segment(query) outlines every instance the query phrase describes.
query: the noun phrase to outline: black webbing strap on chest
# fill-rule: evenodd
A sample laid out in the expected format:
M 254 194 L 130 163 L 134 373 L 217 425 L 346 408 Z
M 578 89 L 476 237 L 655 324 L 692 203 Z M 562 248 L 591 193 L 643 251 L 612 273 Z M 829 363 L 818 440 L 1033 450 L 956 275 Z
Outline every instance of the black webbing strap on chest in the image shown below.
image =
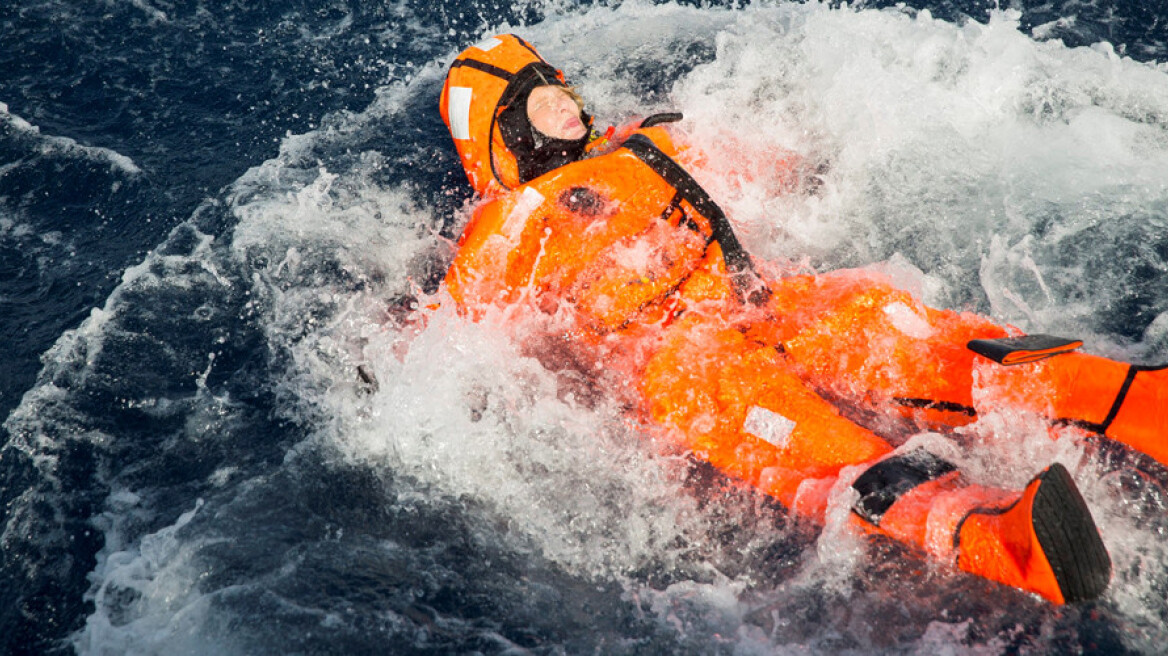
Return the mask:
M 737 284 L 744 284 L 748 287 L 753 284 L 762 284 L 757 276 L 753 262 L 738 240 L 726 215 L 691 175 L 675 161 L 659 149 L 649 138 L 635 133 L 621 145 L 630 151 L 677 190 L 678 194 L 709 221 L 712 233 L 710 238 L 719 244 L 728 270 Z M 744 273 L 756 274 L 744 281 Z M 742 293 L 748 290 L 738 289 Z

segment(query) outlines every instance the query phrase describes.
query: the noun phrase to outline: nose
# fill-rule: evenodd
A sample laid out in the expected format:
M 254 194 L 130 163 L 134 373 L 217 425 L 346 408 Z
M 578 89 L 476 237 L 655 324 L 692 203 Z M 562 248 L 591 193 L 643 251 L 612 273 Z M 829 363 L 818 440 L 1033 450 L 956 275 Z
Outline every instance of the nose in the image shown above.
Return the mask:
M 569 98 L 563 97 L 556 102 L 555 111 L 560 114 L 576 114 L 577 111 L 576 103 Z

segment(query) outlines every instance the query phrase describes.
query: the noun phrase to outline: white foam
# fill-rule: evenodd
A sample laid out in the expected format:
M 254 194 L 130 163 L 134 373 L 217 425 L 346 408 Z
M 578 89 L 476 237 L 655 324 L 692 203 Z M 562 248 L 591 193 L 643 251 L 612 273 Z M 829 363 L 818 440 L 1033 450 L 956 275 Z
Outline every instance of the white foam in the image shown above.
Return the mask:
M 158 22 L 165 23 L 169 21 L 167 14 L 163 11 L 153 6 L 146 0 L 128 0 L 129 4 L 147 15 L 152 22 Z
M 989 23 L 958 25 L 889 11 L 833 11 L 820 6 L 799 10 L 744 11 L 732 26 L 717 33 L 718 58 L 675 83 L 673 101 L 688 116 L 685 125 L 708 157 L 702 180 L 730 210 L 753 253 L 797 259 L 810 252 L 822 268 L 869 263 L 900 252 L 945 281 L 951 298 L 981 294 L 969 281 L 996 233 L 1012 242 L 1032 233 L 1056 212 L 1063 222 L 1045 236 L 1044 257 L 1053 259 L 1086 218 L 1122 215 L 1125 209 L 1155 206 L 1168 198 L 1168 150 L 1157 118 L 1168 101 L 1168 76 L 1155 67 L 1117 57 L 1105 49 L 1068 49 L 1055 42 L 1039 44 L 1018 31 L 1018 13 L 996 12 Z M 825 186 L 818 197 L 783 198 L 767 188 L 777 179 L 769 167 L 785 149 L 828 163 Z M 994 306 L 1008 320 L 1023 321 L 1037 329 L 1058 318 L 1053 307 L 1032 317 Z M 1073 304 L 1080 295 L 1071 277 L 1061 277 L 1052 306 Z
M 931 303 L 985 294 L 998 315 L 1037 327 L 1049 325 L 1067 292 L 1050 282 L 1051 255 L 1010 256 L 1043 219 L 1042 208 L 1052 203 L 1068 214 L 1055 236 L 1073 231 L 1084 202 L 1146 206 L 1163 198 L 1168 150 L 1156 124 L 1138 120 L 1144 110 L 1168 107 L 1165 73 L 1100 49 L 1072 49 L 1032 40 L 1018 31 L 1018 14 L 998 11 L 989 24 L 956 25 L 895 11 L 832 10 L 822 5 L 755 7 L 736 12 L 632 4 L 616 11 L 598 10 L 541 25 L 528 38 L 566 71 L 603 119 L 677 108 L 685 113 L 684 131 L 703 155 L 697 175 L 731 214 L 753 253 L 797 260 L 810 252 L 822 268 L 890 260 L 885 268 Z M 610 407 L 588 411 L 558 397 L 555 378 L 517 350 L 500 324 L 460 324 L 444 309 L 410 344 L 400 363 L 388 356 L 397 340 L 369 343 L 382 380 L 393 380 L 390 391 L 374 401 L 367 425 L 345 438 L 349 455 L 395 463 L 452 494 L 484 499 L 553 559 L 576 571 L 612 573 L 661 547 L 671 532 L 655 515 L 664 502 L 669 518 L 682 511 L 666 478 L 648 485 L 631 481 L 661 475 L 661 461 L 637 449 L 626 451 L 604 440 L 637 438 L 605 428 L 620 416 Z M 1082 443 L 1071 436 L 1051 441 L 1030 416 L 1004 413 L 989 415 L 969 429 L 983 449 L 970 454 L 940 436 L 922 435 L 908 443 L 938 449 L 986 484 L 1022 485 L 1048 462 L 1061 461 L 1085 478 Z M 854 593 L 850 582 L 864 575 L 865 542 L 851 529 L 849 486 L 841 479 L 815 553 L 790 587 L 826 585 L 843 599 Z M 715 58 L 674 82 L 666 106 L 642 107 L 637 90 L 609 73 L 623 66 L 647 64 L 671 56 L 669 34 L 714 44 Z M 828 163 L 820 195 L 779 194 L 782 172 L 768 168 L 781 151 Z M 680 584 L 656 599 L 664 616 L 686 594 L 708 608 L 730 609 L 725 624 L 739 622 L 739 583 L 731 579 L 701 591 Z M 932 623 L 922 644 L 943 643 L 967 630 L 959 625 Z M 913 335 L 926 331 L 914 308 L 894 307 L 892 319 Z M 1107 494 L 1087 488 L 1088 501 L 1105 513 L 1129 518 Z M 1120 526 L 1137 551 L 1150 549 L 1154 539 Z M 1122 581 L 1124 590 L 1147 590 L 1155 585 L 1155 575 Z M 619 497 L 627 519 L 608 514 L 603 494 Z M 1030 275 L 1036 286 L 1013 289 L 1017 275 Z M 693 538 L 701 523 L 672 533 Z M 556 488 L 589 490 L 580 500 Z M 610 47 L 593 48 L 598 32 Z M 612 526 L 601 540 L 597 527 Z
M 122 545 L 116 528 L 137 502 L 136 495 L 124 491 L 111 496 L 106 518 L 98 524 L 107 524 L 106 546 L 98 556 L 98 564 L 90 578 L 97 582 L 89 594 L 98 610 L 87 618 L 86 626 L 72 637 L 72 646 L 78 653 L 91 655 L 118 654 L 176 654 L 233 653 L 230 639 L 212 636 L 198 630 L 211 612 L 212 596 L 203 593 L 192 582 L 200 577 L 199 567 L 191 561 L 199 545 L 178 537 L 177 533 L 192 520 L 203 504 L 201 498 L 173 524 L 141 538 L 134 544 Z
M 136 175 L 141 173 L 141 169 L 128 157 L 108 148 L 89 146 L 84 145 L 69 137 L 44 135 L 39 128 L 17 115 L 10 112 L 6 104 L 0 102 L 0 118 L 16 131 L 36 140 L 38 150 L 42 155 L 49 156 L 83 157 L 91 160 L 108 163 L 112 168 L 128 175 Z
M 1168 114 L 1166 73 L 1107 51 L 1036 42 L 1018 31 L 1018 14 L 996 11 L 990 24 L 955 25 L 896 11 L 855 11 L 818 4 L 754 6 L 736 12 L 634 2 L 551 19 L 524 33 L 550 60 L 562 66 L 604 119 L 679 108 L 690 140 L 706 151 L 698 176 L 730 213 L 752 252 L 770 259 L 813 257 L 820 268 L 890 260 L 887 266 L 931 302 L 985 296 L 1000 317 L 1040 328 L 1053 323 L 1073 284 L 1049 249 L 1036 248 L 1033 234 L 1053 207 L 1066 216 L 1044 238 L 1055 240 L 1088 229 L 1114 209 L 1152 207 L 1166 196 L 1168 145 L 1154 116 Z M 782 650 L 784 635 L 758 636 L 742 623 L 754 571 L 737 576 L 719 572 L 721 545 L 708 533 L 716 522 L 679 483 L 685 463 L 659 448 L 645 428 L 626 424 L 617 399 L 601 392 L 592 398 L 535 360 L 531 344 L 506 312 L 472 325 L 456 314 L 445 297 L 420 297 L 421 305 L 439 303 L 423 323 L 404 327 L 386 317 L 385 299 L 411 290 L 419 261 L 446 253 L 425 194 L 375 178 L 382 156 L 371 152 L 351 171 L 301 167 L 321 139 L 384 122 L 443 74 L 436 63 L 410 83 L 383 88 L 366 113 L 337 117 L 328 129 L 284 139 L 279 156 L 240 177 L 229 200 L 238 220 L 230 249 L 254 273 L 249 283 L 271 347 L 292 361 L 280 382 L 292 415 L 305 406 L 328 415 L 315 440 L 347 461 L 406 475 L 436 495 L 469 500 L 500 521 L 515 550 L 531 548 L 569 573 L 620 580 L 667 625 L 685 626 L 709 610 L 710 625 L 748 649 Z M 1098 469 L 1072 434 L 1050 440 L 1024 415 L 991 412 L 970 429 L 984 448 L 967 454 L 939 435 L 918 436 L 908 444 L 941 448 L 980 479 L 1017 485 L 1053 459 L 1070 464 L 1109 537 L 1118 577 L 1106 601 L 1154 637 L 1165 635 L 1162 604 L 1143 607 L 1163 577 L 1164 554 L 1115 485 L 1091 482 Z M 186 547 L 175 526 L 133 545 L 111 540 L 94 575 L 95 592 L 125 583 L 143 592 L 135 623 L 113 628 L 100 607 L 76 642 L 82 652 L 142 643 L 161 651 L 194 649 L 208 601 L 188 591 L 199 573 L 184 568 Z M 848 583 L 864 575 L 865 543 L 850 524 L 851 470 L 834 487 L 826 527 L 787 587 L 766 592 L 792 597 L 823 588 L 845 608 L 867 594 Z M 611 72 L 669 60 L 676 42 L 711 44 L 714 58 L 675 81 L 661 107 L 644 107 L 638 89 Z M 780 177 L 768 158 L 786 150 L 829 165 L 819 195 L 778 194 Z M 660 591 L 632 574 L 647 561 L 686 565 L 702 572 Z M 927 621 L 922 650 L 967 635 L 965 627 Z M 1089 331 L 1092 311 L 1124 291 L 1104 289 L 1071 309 Z M 382 388 L 370 398 L 354 394 L 356 363 L 371 366 Z M 757 528 L 754 549 L 791 537 L 779 529 Z M 78 332 L 97 343 L 104 313 L 98 312 Z M 326 273 L 335 270 L 363 283 L 357 292 Z M 857 611 L 855 623 L 878 626 L 886 619 Z M 111 497 L 111 505 L 133 506 L 133 493 Z M 125 284 L 146 280 L 146 268 L 129 271 Z M 814 636 L 848 627 L 797 627 Z M 211 476 L 219 487 L 234 474 L 227 468 Z M 953 578 L 921 583 L 952 591 Z M 908 331 L 920 327 L 903 315 Z

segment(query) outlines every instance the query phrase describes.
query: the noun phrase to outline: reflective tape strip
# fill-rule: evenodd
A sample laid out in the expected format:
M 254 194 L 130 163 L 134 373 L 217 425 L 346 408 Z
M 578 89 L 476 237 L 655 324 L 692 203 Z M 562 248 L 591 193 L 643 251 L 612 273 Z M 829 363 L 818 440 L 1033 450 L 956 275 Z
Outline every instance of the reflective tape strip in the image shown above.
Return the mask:
M 475 45 L 475 47 L 482 51 L 486 52 L 502 44 L 501 40 L 494 37 L 490 37 Z
M 786 417 L 761 406 L 754 406 L 749 410 L 743 425 L 743 430 L 781 449 L 787 447 L 791 435 L 796 426 L 795 422 Z
M 471 138 L 469 125 L 471 104 L 473 92 L 470 87 L 450 87 L 448 91 L 448 113 L 450 121 L 450 127 L 453 138 L 457 140 L 466 140 Z

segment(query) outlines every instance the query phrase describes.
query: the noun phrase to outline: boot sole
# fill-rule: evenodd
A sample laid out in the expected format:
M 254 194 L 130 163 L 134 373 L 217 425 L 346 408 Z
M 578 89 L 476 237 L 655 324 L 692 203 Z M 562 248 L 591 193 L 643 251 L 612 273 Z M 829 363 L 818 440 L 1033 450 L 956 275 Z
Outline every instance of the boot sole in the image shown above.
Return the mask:
M 1060 464 L 1056 463 L 1040 476 L 1041 483 L 1035 495 L 1032 510 L 1032 525 L 1037 539 L 1052 569 L 1060 589 L 1067 604 L 1095 599 L 1106 589 L 1111 577 L 1111 561 L 1098 530 L 1087 506 L 1068 471 Z

